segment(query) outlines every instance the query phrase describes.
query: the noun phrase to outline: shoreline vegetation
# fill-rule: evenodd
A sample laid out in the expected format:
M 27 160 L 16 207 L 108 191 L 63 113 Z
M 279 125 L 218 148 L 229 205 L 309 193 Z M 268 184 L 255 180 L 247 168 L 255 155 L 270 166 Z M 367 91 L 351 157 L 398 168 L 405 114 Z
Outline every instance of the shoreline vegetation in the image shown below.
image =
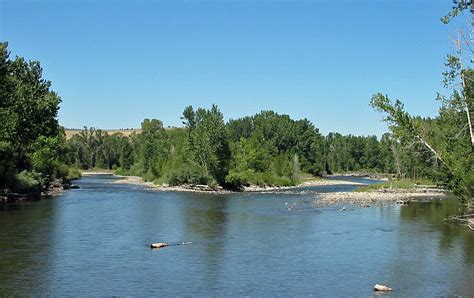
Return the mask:
M 85 171 L 81 173 L 83 176 L 102 175 L 112 175 L 115 177 L 120 178 L 110 183 L 119 184 L 125 184 L 136 185 L 154 189 L 160 191 L 192 192 L 205 193 L 214 193 L 218 194 L 246 192 L 268 192 L 280 190 L 290 190 L 305 187 L 327 185 L 356 185 L 363 186 L 367 184 L 357 182 L 342 180 L 334 180 L 322 178 L 317 178 L 307 179 L 298 184 L 291 186 L 263 185 L 253 185 L 243 186 L 238 189 L 226 189 L 221 186 L 212 186 L 201 184 L 185 184 L 173 186 L 165 183 L 161 184 L 157 184 L 145 181 L 141 176 L 126 176 L 114 174 L 114 171 Z
M 59 179 L 56 179 L 49 182 L 47 186 L 45 185 L 43 186 L 43 190 L 39 191 L 29 192 L 18 192 L 4 191 L 0 193 L 0 204 L 5 204 L 22 202 L 31 201 L 37 201 L 43 199 L 50 199 L 55 198 L 62 194 L 66 191 L 72 188 L 72 181 L 68 181 L 64 182 Z
M 352 192 L 316 193 L 317 198 L 314 203 L 320 207 L 326 207 L 337 205 L 349 204 L 358 207 L 369 207 L 375 205 L 382 205 L 386 203 L 407 203 L 411 201 L 427 201 L 447 198 L 450 193 L 433 185 L 420 185 L 415 181 L 411 181 L 405 180 L 398 183 L 394 181 L 391 189 L 389 188 L 390 182 L 385 182 L 369 185 L 362 183 L 344 180 L 320 178 L 309 179 L 294 186 L 265 186 L 255 185 L 245 186 L 238 190 L 231 190 L 225 189 L 219 186 L 212 187 L 207 185 L 193 185 L 187 184 L 176 186 L 171 186 L 167 184 L 156 184 L 152 182 L 146 182 L 142 177 L 136 176 L 125 176 L 113 174 L 113 171 L 85 171 L 82 176 L 103 175 L 112 175 L 118 179 L 109 183 L 120 184 L 125 184 L 141 186 L 158 191 L 186 192 L 216 194 L 229 194 L 242 192 L 253 193 L 265 193 L 286 190 L 297 190 L 303 187 L 334 185 L 350 185 L 361 186 Z M 362 176 L 351 172 L 350 174 L 331 177 L 352 176 Z
M 27 200 L 31 201 L 58 195 L 64 189 L 69 188 L 71 180 L 77 179 L 80 174 L 78 168 L 70 162 L 67 156 L 69 151 L 65 136 L 64 129 L 58 124 L 58 114 L 61 97 L 51 89 L 51 82 L 43 78 L 43 70 L 38 61 L 28 61 L 21 57 L 10 58 L 7 42 L 0 42 L 0 139 L 0 202 L 15 202 Z
M 257 185 L 242 186 L 237 190 L 226 189 L 220 186 L 197 185 L 185 184 L 177 186 L 173 186 L 166 184 L 155 184 L 151 182 L 145 182 L 141 177 L 135 176 L 122 176 L 121 179 L 113 182 L 119 184 L 127 184 L 140 185 L 162 191 L 192 192 L 207 193 L 214 193 L 218 194 L 229 193 L 250 192 L 261 193 L 282 190 L 291 190 L 303 187 L 327 185 L 364 185 L 364 184 L 355 182 L 338 180 L 318 179 L 303 182 L 294 186 Z

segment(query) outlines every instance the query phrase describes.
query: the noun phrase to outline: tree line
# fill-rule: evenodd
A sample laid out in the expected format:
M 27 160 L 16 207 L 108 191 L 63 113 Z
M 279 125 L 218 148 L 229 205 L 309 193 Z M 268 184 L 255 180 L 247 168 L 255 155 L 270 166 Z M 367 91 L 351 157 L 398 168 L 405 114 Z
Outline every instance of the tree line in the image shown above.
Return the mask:
M 42 192 L 55 180 L 59 180 L 63 184 L 78 176 L 79 172 L 69 167 L 66 159 L 67 147 L 64 131 L 57 121 L 57 115 L 61 99 L 51 88 L 51 82 L 43 78 L 40 63 L 36 61 L 27 61 L 20 56 L 10 60 L 7 42 L 0 42 L 0 49 L 0 186 L 0 193 L 14 192 L 27 193 L 38 196 Z
M 84 169 L 99 168 L 114 169 L 118 174 L 142 176 L 146 181 L 175 185 L 184 184 L 198 184 L 219 185 L 231 188 L 237 188 L 243 185 L 277 185 L 286 186 L 298 184 L 304 178 L 329 174 L 353 172 L 364 173 L 392 173 L 400 177 L 427 178 L 432 174 L 423 167 L 419 158 L 410 156 L 408 149 L 404 147 L 390 134 L 384 134 L 380 140 L 375 136 L 357 136 L 334 133 L 323 136 L 315 126 L 307 119 L 295 120 L 272 111 L 263 111 L 255 115 L 231 120 L 225 122 L 223 115 L 215 104 L 210 109 L 186 107 L 181 117 L 184 127 L 171 129 L 164 129 L 162 121 L 155 119 L 145 119 L 141 125 L 141 132 L 126 137 L 119 133 L 109 134 L 99 129 L 85 127 L 81 132 L 72 136 L 67 142 L 68 148 L 68 163 Z

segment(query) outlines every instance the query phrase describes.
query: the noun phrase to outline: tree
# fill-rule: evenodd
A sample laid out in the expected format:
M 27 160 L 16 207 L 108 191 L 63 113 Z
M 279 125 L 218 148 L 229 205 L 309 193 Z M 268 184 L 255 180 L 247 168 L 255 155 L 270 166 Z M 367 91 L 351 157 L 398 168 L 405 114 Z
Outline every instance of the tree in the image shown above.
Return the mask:
M 448 97 L 439 95 L 442 104 L 438 115 L 434 119 L 417 117 L 413 117 L 406 112 L 402 102 L 398 100 L 393 102 L 388 97 L 381 94 L 376 94 L 372 97 L 371 104 L 376 110 L 383 112 L 387 115 L 385 119 L 389 124 L 393 133 L 402 143 L 407 144 L 411 143 L 412 155 L 427 154 L 433 157 L 428 165 L 436 174 L 438 183 L 442 184 L 456 193 L 465 197 L 474 197 L 473 187 L 474 183 L 474 133 L 472 124 L 473 92 L 473 70 L 471 69 L 472 61 L 467 64 L 463 63 L 463 45 L 460 38 L 455 40 L 456 54 L 448 55 L 446 63 L 447 69 L 444 73 L 444 86 L 453 92 Z M 466 1 L 455 1 L 453 9 L 448 15 L 443 18 L 443 22 L 448 23 L 456 16 L 469 7 L 470 3 Z M 472 55 L 471 40 L 466 39 L 463 33 L 459 33 L 464 40 L 464 45 Z
M 222 113 L 219 110 L 216 105 L 213 105 L 210 110 L 199 108 L 195 113 L 191 106 L 185 108 L 183 114 L 183 118 L 189 132 L 188 143 L 188 162 L 200 168 L 218 183 L 225 184 L 225 177 L 228 172 L 228 167 L 230 160 L 230 150 Z
M 23 58 L 17 57 L 13 60 L 9 59 L 8 43 L 0 43 L 0 173 L 0 187 L 5 188 L 28 189 L 20 187 L 23 182 L 42 188 L 55 178 L 67 179 L 68 169 L 63 163 L 67 161 L 63 156 L 65 148 L 64 132 L 58 124 L 57 116 L 61 99 L 51 88 L 51 82 L 43 78 L 43 71 L 38 61 L 27 61 Z

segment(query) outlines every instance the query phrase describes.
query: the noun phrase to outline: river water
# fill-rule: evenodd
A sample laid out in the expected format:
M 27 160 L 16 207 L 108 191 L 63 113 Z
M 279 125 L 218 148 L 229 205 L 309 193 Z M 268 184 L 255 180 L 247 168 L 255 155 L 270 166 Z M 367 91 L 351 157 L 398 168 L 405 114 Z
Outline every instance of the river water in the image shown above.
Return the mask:
M 371 296 L 373 285 L 377 282 L 392 287 L 394 296 L 409 296 L 474 295 L 474 233 L 463 227 L 444 223 L 444 217 L 459 212 L 457 200 L 446 200 L 427 203 L 415 203 L 405 206 L 390 205 L 341 211 L 336 207 L 318 208 L 313 202 L 318 199 L 314 191 L 332 191 L 351 190 L 355 186 L 338 186 L 314 187 L 297 193 L 241 194 L 220 195 L 153 191 L 134 185 L 111 184 L 109 176 L 91 176 L 76 182 L 82 188 L 69 191 L 57 199 L 3 206 L 0 213 L 0 296 L 22 295 L 35 296 L 91 295 L 244 296 Z M 171 246 L 160 250 L 150 250 L 149 243 L 163 241 L 170 243 L 193 242 L 188 245 Z

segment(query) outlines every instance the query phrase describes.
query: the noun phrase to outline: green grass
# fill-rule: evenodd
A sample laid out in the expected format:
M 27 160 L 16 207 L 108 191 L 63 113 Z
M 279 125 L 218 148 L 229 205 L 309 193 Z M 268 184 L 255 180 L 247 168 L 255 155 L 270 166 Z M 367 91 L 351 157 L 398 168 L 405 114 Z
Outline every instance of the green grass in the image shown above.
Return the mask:
M 436 186 L 431 180 L 423 179 L 415 179 L 417 180 L 409 179 L 401 179 L 403 180 L 399 180 L 390 182 L 390 181 L 382 183 L 369 185 L 361 187 L 355 190 L 357 192 L 364 192 L 377 190 L 388 189 L 412 189 L 416 188 L 421 185 L 434 187 Z

